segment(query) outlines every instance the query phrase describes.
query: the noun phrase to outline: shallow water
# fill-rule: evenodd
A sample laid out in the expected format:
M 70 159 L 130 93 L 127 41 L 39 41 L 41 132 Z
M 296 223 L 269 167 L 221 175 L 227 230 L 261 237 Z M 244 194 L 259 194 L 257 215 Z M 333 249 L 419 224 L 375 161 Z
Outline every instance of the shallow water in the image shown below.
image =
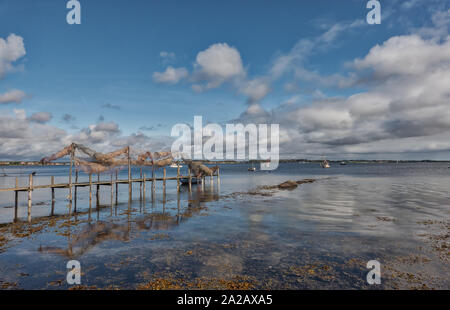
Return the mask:
M 149 181 L 145 201 L 140 193 L 139 184 L 133 186 L 133 202 L 128 202 L 128 185 L 119 185 L 119 203 L 111 205 L 110 187 L 101 187 L 99 207 L 94 196 L 90 209 L 88 188 L 80 188 L 77 194 L 76 213 L 68 217 L 67 189 L 57 189 L 54 215 L 50 217 L 51 207 L 50 189 L 34 190 L 33 195 L 33 224 L 9 224 L 13 219 L 13 193 L 0 193 L 0 234 L 7 240 L 0 248 L 0 288 L 59 289 L 71 288 L 66 282 L 66 263 L 73 258 L 81 262 L 83 288 L 268 288 L 281 289 L 328 288 L 449 288 L 448 249 L 450 210 L 450 163 L 354 164 L 323 169 L 316 164 L 289 163 L 272 172 L 247 172 L 247 165 L 221 165 L 220 182 L 206 180 L 205 188 L 194 186 L 191 194 L 185 186 L 177 196 L 175 181 L 168 181 L 165 197 L 158 181 L 156 197 L 152 202 Z M 15 176 L 20 176 L 20 183 L 26 187 L 28 173 L 36 171 L 35 184 L 50 183 L 50 176 L 54 175 L 57 183 L 67 183 L 67 167 L 7 167 L 2 172 L 8 177 L 0 177 L 0 188 L 14 186 Z M 274 185 L 289 180 L 298 180 L 315 177 L 316 182 L 302 185 L 291 191 L 277 190 L 261 195 L 248 193 L 261 185 Z M 371 286 L 366 283 L 367 262 L 374 259 L 382 264 L 382 285 Z M 20 195 L 19 218 L 26 221 L 26 192 Z M 127 179 L 127 170 L 121 170 L 120 179 Z M 176 169 L 168 169 L 168 176 L 176 175 Z M 139 169 L 133 169 L 133 177 L 138 178 Z M 87 176 L 80 173 L 80 181 L 87 181 Z M 111 176 L 105 173 L 101 180 L 110 180 Z M 145 170 L 147 178 L 152 172 Z

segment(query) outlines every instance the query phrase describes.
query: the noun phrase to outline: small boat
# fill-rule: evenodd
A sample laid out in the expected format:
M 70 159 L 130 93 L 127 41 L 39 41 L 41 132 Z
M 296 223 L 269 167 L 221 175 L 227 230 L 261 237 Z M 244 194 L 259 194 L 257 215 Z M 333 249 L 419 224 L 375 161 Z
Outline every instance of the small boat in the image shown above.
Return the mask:
M 348 164 L 344 161 L 343 161 L 339 164 L 342 165 L 346 165 Z
M 181 168 L 184 167 L 180 164 L 174 163 L 173 162 L 170 166 L 170 168 L 179 168 L 177 167 Z
M 328 161 L 327 160 L 323 160 L 322 164 L 321 162 L 321 167 L 324 168 L 330 168 L 330 165 Z
M 252 166 L 248 168 L 248 172 L 249 171 L 253 172 L 256 171 L 256 166 L 255 168 L 252 162 Z

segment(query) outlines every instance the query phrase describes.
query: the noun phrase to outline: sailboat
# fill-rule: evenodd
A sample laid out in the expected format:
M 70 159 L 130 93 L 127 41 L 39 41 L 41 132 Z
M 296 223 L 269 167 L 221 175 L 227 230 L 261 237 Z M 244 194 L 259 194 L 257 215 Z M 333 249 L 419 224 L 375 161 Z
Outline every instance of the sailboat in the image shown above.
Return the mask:
M 321 164 L 321 167 L 324 168 L 330 168 L 330 164 L 329 163 L 325 158 Z

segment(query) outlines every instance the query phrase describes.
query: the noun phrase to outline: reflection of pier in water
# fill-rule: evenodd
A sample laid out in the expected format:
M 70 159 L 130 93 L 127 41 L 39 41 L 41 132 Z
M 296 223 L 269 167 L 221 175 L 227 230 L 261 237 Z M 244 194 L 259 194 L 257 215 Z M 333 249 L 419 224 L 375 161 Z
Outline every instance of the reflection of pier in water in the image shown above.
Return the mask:
M 144 200 L 140 200 L 140 207 L 139 214 L 136 216 L 129 201 L 127 210 L 117 210 L 117 205 L 115 206 L 114 215 L 110 222 L 98 219 L 100 211 L 105 212 L 109 207 L 102 207 L 97 209 L 98 218 L 96 222 L 92 224 L 91 211 L 76 213 L 74 223 L 71 216 L 66 222 L 68 243 L 67 248 L 50 247 L 40 246 L 37 250 L 42 253 L 62 255 L 69 258 L 77 257 L 86 253 L 97 245 L 103 242 L 113 240 L 126 242 L 136 236 L 135 234 L 144 231 L 164 231 L 171 230 L 195 215 L 199 215 L 202 211 L 207 210 L 206 202 L 219 201 L 219 187 L 206 187 L 198 186 L 197 189 L 186 193 L 187 197 L 187 207 L 183 208 L 181 205 L 181 193 L 177 193 L 177 212 L 169 212 L 166 207 L 167 201 L 162 200 L 162 210 L 156 211 L 154 200 L 152 201 L 149 214 Z M 72 224 L 76 224 L 78 215 L 88 215 L 88 221 L 79 232 L 72 232 Z M 114 222 L 118 218 L 120 221 L 122 215 L 126 215 L 126 221 L 122 216 L 122 221 Z M 114 213 L 111 208 L 111 215 Z

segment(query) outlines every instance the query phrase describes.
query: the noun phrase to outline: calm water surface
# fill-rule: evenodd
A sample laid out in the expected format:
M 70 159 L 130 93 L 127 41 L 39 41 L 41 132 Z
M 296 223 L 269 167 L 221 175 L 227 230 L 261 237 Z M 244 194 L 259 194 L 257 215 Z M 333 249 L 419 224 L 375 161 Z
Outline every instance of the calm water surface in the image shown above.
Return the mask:
M 168 181 L 165 197 L 158 182 L 156 196 L 152 202 L 149 181 L 145 201 L 140 193 L 139 184 L 134 185 L 132 202 L 128 202 L 128 185 L 119 185 L 118 204 L 111 205 L 110 187 L 101 187 L 99 206 L 94 198 L 89 208 L 89 188 L 78 189 L 75 215 L 68 217 L 68 189 L 57 189 L 54 213 L 52 217 L 50 189 L 33 191 L 33 225 L 13 224 L 13 193 L 0 193 L 0 235 L 6 240 L 0 248 L 0 288 L 66 289 L 66 263 L 73 258 L 81 262 L 83 286 L 102 288 L 139 288 L 160 279 L 188 286 L 195 282 L 213 287 L 222 281 L 244 282 L 255 288 L 297 289 L 322 288 L 449 288 L 448 245 L 450 210 L 450 163 L 354 164 L 323 169 L 316 164 L 283 164 L 274 172 L 247 172 L 247 165 L 221 165 L 220 185 L 206 181 L 205 187 L 194 186 L 191 194 L 184 186 L 179 196 L 174 181 Z M 52 174 L 57 183 L 67 183 L 68 167 L 8 167 L 0 170 L 0 188 L 14 186 L 16 176 L 20 176 L 20 185 L 26 186 L 28 173 L 36 172 L 35 184 L 48 184 Z M 291 191 L 274 191 L 264 195 L 251 195 L 247 193 L 262 185 L 274 185 L 289 180 L 299 180 L 314 177 L 317 182 L 303 185 Z M 376 287 L 366 284 L 367 262 L 374 259 L 380 261 L 382 268 L 382 284 Z M 26 220 L 26 193 L 20 193 L 19 219 Z M 127 179 L 127 171 L 123 169 L 118 177 Z M 168 168 L 168 176 L 176 175 L 176 169 Z M 106 173 L 100 179 L 110 181 L 111 175 Z M 139 169 L 133 169 L 133 177 L 139 177 Z M 86 181 L 88 177 L 80 172 L 80 181 Z M 147 176 L 151 176 L 151 170 L 144 170 Z

